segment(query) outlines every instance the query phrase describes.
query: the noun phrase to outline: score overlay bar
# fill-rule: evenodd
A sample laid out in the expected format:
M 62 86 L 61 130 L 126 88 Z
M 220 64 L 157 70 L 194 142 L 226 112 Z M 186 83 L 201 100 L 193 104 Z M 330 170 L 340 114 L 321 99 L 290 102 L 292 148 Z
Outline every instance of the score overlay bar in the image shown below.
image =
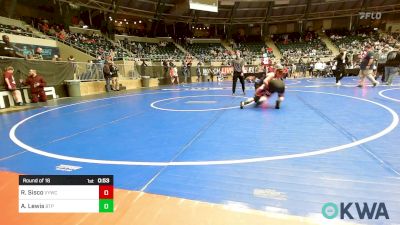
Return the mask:
M 113 179 L 112 175 L 62 175 L 19 175 L 19 213 L 94 213 L 113 212 L 113 200 L 114 194 Z

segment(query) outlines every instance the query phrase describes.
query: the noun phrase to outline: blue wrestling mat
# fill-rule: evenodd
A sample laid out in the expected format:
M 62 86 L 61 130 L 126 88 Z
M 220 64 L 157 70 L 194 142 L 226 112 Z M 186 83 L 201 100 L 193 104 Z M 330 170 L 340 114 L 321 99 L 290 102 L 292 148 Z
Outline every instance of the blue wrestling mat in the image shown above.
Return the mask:
M 400 107 L 400 87 L 398 78 L 393 86 L 356 88 L 357 80 L 351 77 L 345 77 L 341 87 L 334 86 L 334 78 L 286 80 L 285 100 L 279 110 L 274 109 L 275 95 L 269 101 L 258 107 L 251 105 L 239 110 L 239 102 L 254 95 L 253 84 L 247 84 L 247 96 L 241 96 L 240 84 L 237 88 L 237 96 L 231 96 L 231 83 L 198 83 L 164 87 L 154 90 L 100 97 L 88 100 L 72 99 L 59 100 L 56 105 L 25 111 L 0 115 L 0 169 L 26 174 L 114 174 L 116 188 L 120 188 L 221 204 L 236 204 L 242 207 L 308 217 L 322 217 L 321 208 L 327 202 L 341 203 L 356 202 L 384 202 L 388 211 L 391 223 L 400 223 L 400 130 L 398 126 Z M 363 220 L 362 223 L 385 224 L 385 220 L 373 221 Z

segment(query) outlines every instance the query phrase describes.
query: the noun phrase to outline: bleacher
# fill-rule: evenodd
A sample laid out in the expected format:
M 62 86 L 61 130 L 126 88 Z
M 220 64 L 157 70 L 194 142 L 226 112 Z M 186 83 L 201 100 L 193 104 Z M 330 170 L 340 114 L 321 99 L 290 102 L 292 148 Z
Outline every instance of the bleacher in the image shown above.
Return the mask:
M 272 51 L 268 51 L 268 46 L 263 42 L 243 42 L 245 43 L 241 43 L 239 48 L 237 49 L 248 54 L 248 58 L 249 56 L 252 60 L 256 60 L 262 57 L 263 51 L 262 53 L 263 48 L 265 53 L 266 52 L 267 53 L 269 58 L 273 58 L 275 57 Z
M 352 32 L 345 30 L 328 30 L 324 32 L 326 33 L 326 34 L 338 48 L 353 49 L 353 48 L 357 49 L 361 48 L 361 45 L 365 42 L 371 43 L 379 40 L 379 36 L 378 33 L 370 33 L 369 31 L 365 31 L 361 30 L 356 32 Z
M 143 43 L 143 41 L 140 45 L 145 46 L 143 52 L 145 56 L 146 57 L 152 59 L 152 61 L 160 61 L 166 59 L 178 60 L 182 60 L 184 57 L 184 53 L 179 49 L 171 42 L 168 42 L 164 45 L 166 46 L 162 46 L 158 43 Z
M 221 43 L 193 43 L 186 46 L 186 50 L 189 52 L 198 59 L 205 62 L 216 61 L 225 59 L 223 53 L 226 49 L 224 47 Z
M 128 52 L 114 44 L 103 36 L 95 34 L 91 35 L 79 33 L 69 33 L 65 40 L 59 40 L 70 44 L 85 52 L 90 55 L 95 57 L 100 56 L 104 57 L 108 55 L 111 49 L 113 49 L 115 53 L 115 60 L 119 60 L 130 55 Z
M 35 35 L 31 32 L 30 31 L 25 29 L 21 27 L 13 26 L 12 25 L 0 24 L 0 32 L 2 33 L 6 33 L 16 35 L 31 37 L 35 37 L 39 38 L 39 37 Z
M 281 43 L 277 43 L 276 45 L 284 57 L 316 57 L 318 58 L 331 56 L 332 53 L 321 40 L 317 39 L 314 39 L 310 41 L 294 42 L 286 44 Z

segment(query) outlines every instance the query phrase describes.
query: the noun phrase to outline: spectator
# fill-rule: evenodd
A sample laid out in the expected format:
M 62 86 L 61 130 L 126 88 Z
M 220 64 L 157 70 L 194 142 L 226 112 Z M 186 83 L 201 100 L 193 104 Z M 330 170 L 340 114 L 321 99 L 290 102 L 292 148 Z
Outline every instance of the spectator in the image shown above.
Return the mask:
M 170 72 L 171 79 L 171 83 L 174 84 L 175 84 L 175 80 L 179 86 L 179 78 L 176 65 L 172 64 Z
M 166 78 L 168 76 L 169 68 L 167 60 L 164 60 L 162 64 L 163 65 L 164 77 Z
M 0 56 L 14 57 L 25 58 L 25 56 L 17 51 L 13 44 L 11 43 L 9 38 L 7 35 L 3 35 L 2 38 L 2 39 L 4 43 L 0 43 Z
M 387 56 L 387 60 L 385 66 L 385 77 L 387 77 L 387 85 L 392 85 L 393 78 L 397 75 L 399 75 L 400 67 L 400 43 L 398 44 L 397 44 L 393 50 L 394 51 L 389 52 Z
M 92 60 L 88 60 L 86 66 L 86 71 L 85 73 L 87 78 L 92 79 L 94 71 L 94 65 Z
M 17 90 L 16 83 L 13 75 L 14 73 L 14 68 L 10 66 L 8 67 L 7 67 L 3 74 L 6 86 L 6 89 L 11 92 L 14 100 L 18 106 L 22 106 L 23 104 L 20 90 Z
M 113 61 L 110 61 L 110 67 L 109 65 L 112 82 L 112 86 L 111 89 L 114 91 L 119 91 L 119 87 L 118 74 L 119 69 L 116 67 Z
M 33 103 L 37 103 L 38 101 L 42 102 L 46 102 L 47 101 L 47 97 L 45 93 L 44 88 L 46 85 L 46 83 L 43 77 L 37 74 L 37 71 L 33 69 L 30 69 L 28 78 L 24 81 L 23 79 L 19 79 L 22 85 L 30 86 L 31 95 L 31 99 Z
M 73 73 L 76 74 L 77 69 L 77 65 L 75 61 L 75 59 L 73 55 L 70 55 L 67 59 L 68 62 L 70 62 L 73 68 Z
M 42 51 L 43 51 L 42 48 L 38 47 L 37 49 L 36 47 L 35 54 L 33 56 L 34 59 L 39 60 L 43 60 Z
M 59 59 L 58 55 L 54 55 L 52 58 L 52 60 L 53 62 L 58 61 L 58 57 Z
M 148 67 L 148 66 L 145 61 L 146 60 L 142 59 L 141 70 L 141 76 L 146 76 L 146 67 Z
M 183 61 L 182 63 L 183 67 L 182 69 L 182 73 L 184 77 L 184 83 L 187 83 L 188 73 L 189 73 L 188 70 L 188 66 L 186 61 Z
M 62 40 L 65 40 L 67 37 L 67 35 L 64 29 L 62 29 L 58 34 L 58 38 Z
M 111 61 L 114 61 L 116 55 L 113 48 L 111 48 L 109 52 L 109 56 Z
M 196 81 L 200 82 L 201 80 L 201 62 L 198 62 L 196 69 L 196 73 L 198 80 Z
M 377 71 L 377 75 L 375 79 L 379 79 L 377 78 L 382 75 L 381 81 L 384 82 L 388 81 L 387 80 L 387 78 L 385 76 L 385 66 L 387 59 L 387 58 L 389 51 L 389 47 L 387 44 L 383 49 L 378 52 L 378 62 Z
M 104 78 L 106 82 L 106 91 L 109 92 L 111 91 L 110 82 L 110 81 L 112 78 L 111 70 L 110 69 L 110 64 L 112 64 L 108 61 L 106 61 L 103 67 L 103 72 Z
M 362 61 L 360 65 L 360 78 L 359 83 L 357 87 L 364 87 L 364 83 L 365 77 L 367 77 L 373 85 L 374 87 L 380 83 L 376 81 L 373 76 L 373 64 L 374 58 L 373 47 L 369 45 L 366 45 L 365 48 L 365 55 L 362 59 Z

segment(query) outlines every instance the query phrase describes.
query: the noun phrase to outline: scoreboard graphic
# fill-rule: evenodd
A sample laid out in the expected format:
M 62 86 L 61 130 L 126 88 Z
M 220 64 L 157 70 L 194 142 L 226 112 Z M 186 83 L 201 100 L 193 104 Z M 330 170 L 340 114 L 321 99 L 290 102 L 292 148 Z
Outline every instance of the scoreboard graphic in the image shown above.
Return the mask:
M 19 175 L 19 212 L 22 213 L 112 213 L 114 210 L 114 196 L 113 175 L 31 175 Z

